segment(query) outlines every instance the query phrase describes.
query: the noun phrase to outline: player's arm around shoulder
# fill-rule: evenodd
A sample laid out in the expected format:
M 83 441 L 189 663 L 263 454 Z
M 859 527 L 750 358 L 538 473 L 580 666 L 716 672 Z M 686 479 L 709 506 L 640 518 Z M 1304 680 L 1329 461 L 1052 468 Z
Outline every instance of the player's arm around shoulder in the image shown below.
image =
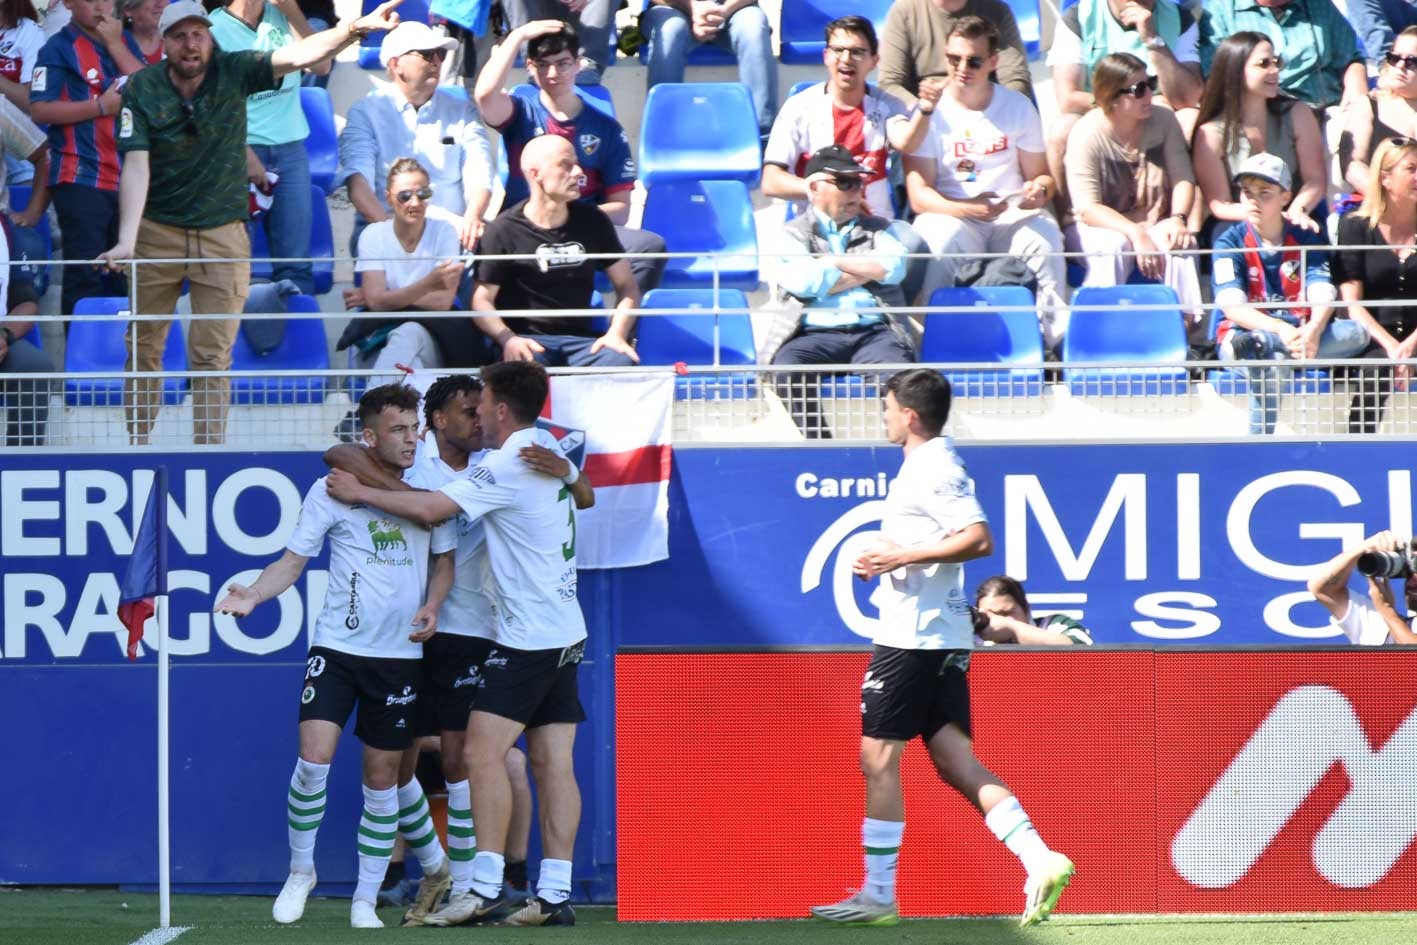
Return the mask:
M 366 505 L 430 528 L 458 513 L 458 504 L 442 491 L 401 491 L 373 488 L 364 484 L 354 475 L 342 469 L 333 469 L 326 480 L 326 489 L 332 498 L 348 505 Z

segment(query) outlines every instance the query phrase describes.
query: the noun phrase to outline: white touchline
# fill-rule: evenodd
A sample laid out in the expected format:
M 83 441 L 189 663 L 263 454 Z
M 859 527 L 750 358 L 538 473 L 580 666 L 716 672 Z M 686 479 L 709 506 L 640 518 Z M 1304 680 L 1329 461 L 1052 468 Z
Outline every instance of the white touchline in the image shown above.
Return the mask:
M 170 927 L 154 929 L 148 932 L 130 945 L 166 945 L 193 927 Z

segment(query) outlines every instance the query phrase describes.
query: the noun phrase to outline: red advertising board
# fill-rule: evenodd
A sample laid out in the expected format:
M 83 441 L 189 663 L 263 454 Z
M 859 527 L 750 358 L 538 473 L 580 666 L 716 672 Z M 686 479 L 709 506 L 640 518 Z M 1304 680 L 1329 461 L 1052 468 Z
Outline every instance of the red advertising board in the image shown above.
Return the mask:
M 1177 652 L 1070 650 L 980 652 L 971 669 L 974 737 L 979 758 L 1013 789 L 1047 843 L 1073 858 L 1079 871 L 1059 910 L 1076 913 L 1412 909 L 1417 807 L 1409 800 L 1417 778 L 1417 654 L 1393 651 Z M 861 884 L 862 780 L 858 769 L 859 687 L 868 656 L 860 652 L 622 653 L 616 658 L 618 913 L 622 920 L 716 920 L 804 916 L 812 904 L 834 901 Z M 983 915 L 1021 911 L 1024 870 L 986 828 L 978 812 L 939 780 L 920 744 L 905 753 L 906 828 L 899 869 L 899 902 L 905 915 Z

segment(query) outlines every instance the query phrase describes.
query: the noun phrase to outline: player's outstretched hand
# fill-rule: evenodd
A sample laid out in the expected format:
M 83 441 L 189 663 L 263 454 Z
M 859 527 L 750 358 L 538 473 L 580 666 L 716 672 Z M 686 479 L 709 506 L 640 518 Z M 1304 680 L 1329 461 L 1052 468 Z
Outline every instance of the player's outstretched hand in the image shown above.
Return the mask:
M 569 460 L 552 450 L 538 444 L 533 444 L 519 449 L 519 457 L 532 469 L 537 472 L 557 479 L 561 479 L 570 474 L 571 466 Z
M 899 545 L 887 539 L 881 539 L 877 545 L 860 556 L 853 566 L 853 573 L 864 580 L 895 570 L 905 564 Z
M 419 643 L 427 641 L 436 633 L 438 621 L 438 608 L 425 604 L 415 613 L 411 624 L 417 629 L 408 636 L 410 641 Z
M 233 582 L 228 587 L 228 593 L 216 606 L 215 610 L 219 613 L 240 617 L 248 616 L 257 604 L 261 602 L 262 598 L 253 588 Z

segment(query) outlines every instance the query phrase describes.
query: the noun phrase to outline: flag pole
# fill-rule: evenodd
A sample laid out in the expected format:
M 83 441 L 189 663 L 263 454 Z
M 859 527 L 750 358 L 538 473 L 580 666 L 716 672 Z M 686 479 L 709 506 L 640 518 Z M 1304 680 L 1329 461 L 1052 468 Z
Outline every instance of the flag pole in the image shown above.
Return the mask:
M 171 917 L 170 886 L 170 807 L 169 784 L 169 662 L 168 639 L 169 602 L 166 594 L 155 598 L 158 633 L 158 851 L 160 928 L 170 928 Z

